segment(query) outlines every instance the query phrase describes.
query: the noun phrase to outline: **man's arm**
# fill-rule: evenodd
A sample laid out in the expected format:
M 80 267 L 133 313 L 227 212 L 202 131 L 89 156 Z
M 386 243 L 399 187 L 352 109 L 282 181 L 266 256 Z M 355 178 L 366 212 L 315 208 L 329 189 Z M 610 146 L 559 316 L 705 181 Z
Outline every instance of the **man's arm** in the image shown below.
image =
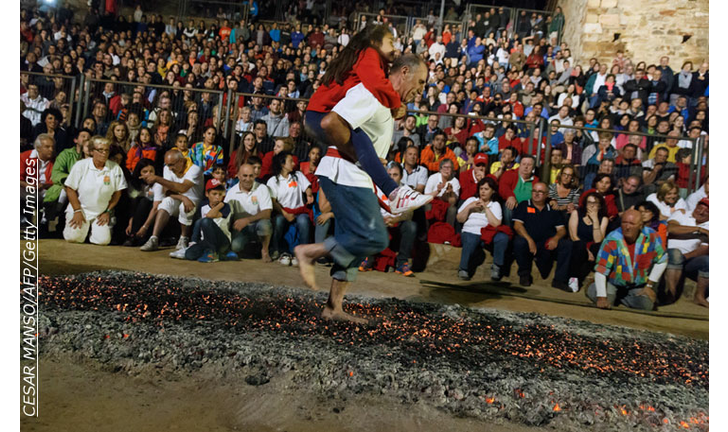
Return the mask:
M 514 231 L 519 235 L 525 238 L 529 243 L 533 242 L 535 243 L 531 236 L 528 233 L 526 229 L 524 224 L 520 221 L 516 220 L 515 222 L 514 220 Z
M 195 185 L 191 180 L 186 180 L 180 183 L 173 182 L 162 177 L 154 174 L 153 178 L 154 182 L 156 182 L 160 184 L 166 189 L 173 192 L 175 194 L 183 194 L 187 192 L 191 188 Z

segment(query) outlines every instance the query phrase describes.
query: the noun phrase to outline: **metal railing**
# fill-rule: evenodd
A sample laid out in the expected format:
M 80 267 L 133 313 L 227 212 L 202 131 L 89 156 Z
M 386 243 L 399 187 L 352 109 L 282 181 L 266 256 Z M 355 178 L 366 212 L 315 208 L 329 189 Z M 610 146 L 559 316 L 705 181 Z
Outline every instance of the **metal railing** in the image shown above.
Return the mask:
M 37 85 L 39 89 L 39 94 L 48 101 L 46 108 L 57 108 L 62 114 L 64 119 L 59 119 L 62 126 L 68 126 L 77 124 L 77 120 L 74 121 L 74 116 L 78 111 L 77 107 L 79 83 L 80 78 L 71 76 L 56 74 L 47 74 L 34 72 L 20 71 L 21 85 L 27 86 L 31 84 Z
M 383 15 L 382 17 L 388 20 L 382 24 L 392 23 L 398 34 L 397 37 L 405 37 L 409 35 L 410 27 L 410 17 L 393 15 Z M 359 12 L 356 16 L 357 21 L 354 24 L 354 31 L 358 32 L 362 29 L 361 24 L 361 19 L 363 16 L 367 17 L 367 25 L 374 23 L 378 15 L 377 13 Z

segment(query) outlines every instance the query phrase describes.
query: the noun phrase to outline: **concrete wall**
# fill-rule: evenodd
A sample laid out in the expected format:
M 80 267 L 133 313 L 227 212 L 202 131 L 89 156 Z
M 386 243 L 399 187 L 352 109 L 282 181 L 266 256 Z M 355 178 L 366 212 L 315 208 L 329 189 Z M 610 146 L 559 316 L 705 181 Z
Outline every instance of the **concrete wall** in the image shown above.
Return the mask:
M 670 63 L 673 69 L 679 68 L 684 61 L 692 60 L 696 69 L 703 60 L 707 60 L 709 51 L 708 16 L 709 0 L 559 0 L 558 4 L 563 9 L 565 17 L 564 39 L 572 49 L 572 54 L 577 62 L 583 65 L 592 57 L 598 58 L 600 62 L 606 61 L 611 62 L 616 55 L 617 50 L 623 50 L 626 57 L 631 58 L 635 63 L 643 60 L 648 63 L 658 63 L 660 57 L 664 55 L 670 56 Z M 620 38 L 614 41 L 615 33 L 620 33 Z M 690 36 L 689 40 L 683 43 L 684 36 Z

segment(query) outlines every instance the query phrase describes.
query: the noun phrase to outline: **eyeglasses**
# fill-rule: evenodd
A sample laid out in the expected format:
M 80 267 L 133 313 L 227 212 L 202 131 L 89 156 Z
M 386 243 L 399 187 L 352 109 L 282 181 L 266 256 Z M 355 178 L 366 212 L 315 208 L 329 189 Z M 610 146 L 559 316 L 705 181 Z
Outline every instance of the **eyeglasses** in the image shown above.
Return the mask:
M 106 148 L 104 149 L 94 148 L 94 151 L 96 151 L 100 153 L 109 153 L 110 151 L 110 149 Z

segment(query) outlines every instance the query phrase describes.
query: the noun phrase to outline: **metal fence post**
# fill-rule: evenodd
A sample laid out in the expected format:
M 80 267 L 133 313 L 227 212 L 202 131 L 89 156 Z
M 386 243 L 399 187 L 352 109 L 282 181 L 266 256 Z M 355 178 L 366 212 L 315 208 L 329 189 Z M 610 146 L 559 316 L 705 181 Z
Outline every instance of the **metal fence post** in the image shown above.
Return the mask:
M 546 146 L 544 158 L 544 162 L 542 172 L 542 182 L 548 185 L 550 182 L 550 169 L 551 143 L 551 137 L 550 130 L 545 130 L 543 129 L 538 132 L 541 134 L 545 132 L 546 142 Z M 539 135 L 538 148 L 538 163 L 541 159 L 541 139 Z M 542 119 L 544 125 L 545 122 L 543 118 Z
M 84 93 L 82 101 L 83 101 L 83 110 L 82 119 L 86 117 L 88 115 L 89 107 L 89 100 L 91 91 L 90 87 L 92 79 L 89 79 L 84 81 Z
M 85 76 L 81 73 L 78 89 L 79 93 L 78 98 L 76 102 L 75 113 L 75 119 L 74 124 L 77 128 L 80 124 L 80 121 L 84 91 L 85 80 Z
M 696 171 L 696 164 L 698 164 L 698 148 L 700 145 L 699 139 L 692 142 L 692 147 L 691 162 L 689 172 L 688 185 L 688 189 L 689 193 L 693 192 L 697 189 L 694 185 L 698 182 L 695 177 Z
M 533 142 L 536 125 L 535 121 L 534 123 L 529 124 L 529 134 L 528 143 L 529 153 L 533 155 Z
M 701 181 L 702 170 L 703 162 L 703 156 L 705 137 L 701 135 L 697 140 L 695 144 L 697 148 L 697 156 L 694 162 L 696 164 L 695 175 L 696 173 L 696 178 L 694 187 L 692 191 L 693 192 L 697 190 L 702 186 Z
M 75 127 L 79 125 L 73 122 L 74 118 L 74 105 L 75 99 L 76 81 L 77 77 L 73 77 L 71 81 L 71 86 L 69 94 L 69 99 L 68 103 L 69 107 L 69 123 Z
M 231 102 L 234 96 L 232 89 L 228 89 L 227 94 L 227 102 L 225 105 L 225 114 L 223 126 L 223 136 L 226 136 L 228 131 L 228 126 L 230 118 L 230 112 Z

